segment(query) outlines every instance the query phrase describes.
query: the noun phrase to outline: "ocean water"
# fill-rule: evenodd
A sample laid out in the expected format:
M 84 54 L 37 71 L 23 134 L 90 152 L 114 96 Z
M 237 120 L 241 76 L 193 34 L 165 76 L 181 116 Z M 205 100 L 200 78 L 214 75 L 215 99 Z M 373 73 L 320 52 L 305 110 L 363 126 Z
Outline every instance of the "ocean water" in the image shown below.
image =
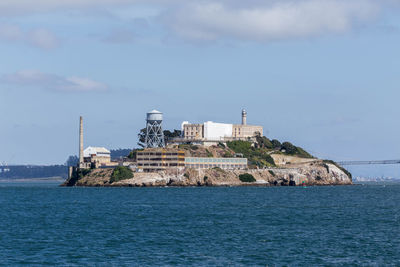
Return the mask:
M 371 185 L 324 187 L 284 187 L 264 188 L 260 187 L 188 188 L 59 188 L 56 183 L 0 183 L 0 265 L 47 265 L 144 266 L 189 266 L 308 266 L 313 265 L 330 266 L 337 265 L 400 266 L 400 185 Z

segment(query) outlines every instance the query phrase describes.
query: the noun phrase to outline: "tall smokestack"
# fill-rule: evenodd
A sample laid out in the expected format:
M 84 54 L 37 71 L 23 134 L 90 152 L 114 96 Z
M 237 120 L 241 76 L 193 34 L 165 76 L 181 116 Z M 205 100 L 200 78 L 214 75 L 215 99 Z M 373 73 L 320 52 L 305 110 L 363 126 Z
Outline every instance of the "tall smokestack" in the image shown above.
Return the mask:
M 242 112 L 242 125 L 246 125 L 247 123 L 247 113 L 245 109 L 243 109 Z
M 79 162 L 80 164 L 84 162 L 83 147 L 84 147 L 83 142 L 83 118 L 84 117 L 80 116 L 80 124 L 79 135 L 80 133 L 79 142 Z

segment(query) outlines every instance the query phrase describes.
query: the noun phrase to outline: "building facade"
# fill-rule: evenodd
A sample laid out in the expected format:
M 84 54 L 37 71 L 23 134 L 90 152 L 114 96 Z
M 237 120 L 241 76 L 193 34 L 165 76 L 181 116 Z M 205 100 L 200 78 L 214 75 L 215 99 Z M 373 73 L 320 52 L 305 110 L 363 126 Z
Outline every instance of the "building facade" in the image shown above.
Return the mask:
M 90 163 L 92 167 L 98 168 L 96 167 L 106 166 L 111 164 L 111 152 L 107 149 L 103 147 L 88 147 L 83 151 L 84 159 L 84 163 Z
M 208 169 L 217 167 L 223 169 L 227 170 L 242 169 L 246 169 L 248 166 L 248 162 L 247 158 L 213 158 L 209 157 L 205 158 L 197 157 L 186 157 L 185 160 L 185 167 L 187 168 L 200 169 Z
M 247 125 L 247 112 L 244 110 L 242 110 L 242 124 L 235 124 L 217 123 L 210 121 L 205 122 L 202 124 L 192 124 L 188 122 L 183 122 L 182 124 L 183 136 L 185 140 L 192 141 L 196 140 L 199 141 L 216 141 L 214 142 L 222 141 L 220 142 L 235 140 L 247 140 L 253 138 L 258 134 L 263 136 L 263 127 L 255 125 Z
M 147 149 L 143 151 L 138 151 L 136 156 L 137 160 L 137 168 L 146 172 L 153 172 L 160 171 L 168 169 L 173 168 L 185 167 L 185 153 L 183 150 L 159 149 Z
M 236 124 L 238 125 L 233 125 L 232 135 L 233 139 L 244 140 L 247 138 L 257 136 L 255 135 L 260 134 L 260 136 L 263 136 L 263 127 L 261 126 L 246 125 Z
M 144 149 L 146 150 L 136 152 L 136 167 L 144 172 L 156 172 L 171 169 L 183 168 L 206 169 L 217 167 L 227 170 L 242 169 L 246 169 L 248 162 L 247 158 L 228 158 L 194 157 L 185 157 L 185 153 L 183 150 L 171 149 Z
M 204 124 L 191 124 L 187 123 L 189 124 L 183 124 L 183 128 L 184 136 L 185 139 L 197 139 L 199 140 L 204 138 Z

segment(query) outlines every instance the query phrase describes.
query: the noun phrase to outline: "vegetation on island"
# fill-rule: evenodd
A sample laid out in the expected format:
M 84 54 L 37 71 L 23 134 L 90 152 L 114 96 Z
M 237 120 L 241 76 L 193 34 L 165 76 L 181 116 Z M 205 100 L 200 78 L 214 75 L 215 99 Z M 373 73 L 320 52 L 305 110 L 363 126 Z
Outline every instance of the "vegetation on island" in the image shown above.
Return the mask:
M 119 181 L 133 178 L 133 173 L 131 169 L 127 167 L 123 166 L 119 166 L 114 169 L 112 174 L 111 176 L 110 183 L 118 182 Z
M 248 158 L 249 166 L 254 168 L 257 167 L 261 168 L 266 167 L 270 167 L 275 166 L 275 163 L 273 159 L 268 152 L 271 151 L 265 148 L 257 148 L 253 146 L 251 142 L 247 141 L 241 141 L 237 140 L 239 141 L 233 141 L 227 142 L 227 146 L 231 149 L 237 154 L 242 154 L 244 158 Z
M 250 183 L 257 181 L 256 180 L 253 175 L 249 174 L 250 173 L 247 173 L 239 175 L 239 178 L 241 182 L 245 182 Z
M 179 150 L 180 149 L 191 150 L 197 150 L 200 148 L 196 145 L 190 144 L 182 144 L 178 145 Z
M 281 142 L 275 139 L 271 140 L 264 136 L 257 135 L 256 138 L 256 146 L 259 148 L 265 148 L 271 151 L 278 152 L 288 155 L 295 156 L 303 158 L 312 158 L 314 157 L 300 147 L 295 146 L 291 143 L 289 142 L 285 142 L 281 143 Z
M 264 167 L 274 167 L 275 163 L 270 154 L 281 154 L 299 157 L 304 158 L 312 158 L 314 157 L 300 147 L 295 146 L 289 142 L 281 142 L 275 139 L 271 140 L 264 136 L 256 135 L 256 142 L 244 141 L 240 140 L 227 142 L 227 146 L 237 154 L 241 154 L 249 160 L 249 166 L 254 168 L 255 167 L 263 168 Z

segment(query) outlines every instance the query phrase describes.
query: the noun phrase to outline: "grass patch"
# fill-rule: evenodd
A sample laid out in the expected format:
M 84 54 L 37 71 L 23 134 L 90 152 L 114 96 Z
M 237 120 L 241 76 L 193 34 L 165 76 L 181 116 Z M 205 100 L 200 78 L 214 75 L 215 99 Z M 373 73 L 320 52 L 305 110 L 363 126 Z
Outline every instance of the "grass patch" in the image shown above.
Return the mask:
M 196 145 L 188 144 L 182 144 L 178 145 L 179 150 L 180 149 L 191 150 L 196 150 L 200 148 Z
M 228 151 L 227 150 L 223 156 L 225 158 L 231 158 L 234 156 Z
M 271 167 L 275 166 L 275 163 L 273 159 L 269 154 L 271 150 L 266 148 L 260 147 L 262 148 L 257 148 L 253 147 L 251 142 L 245 141 L 240 141 L 235 141 L 227 142 L 227 146 L 231 149 L 236 153 L 241 153 L 244 157 L 248 159 L 249 163 L 249 166 L 260 167 L 260 168 L 265 167 Z
M 256 180 L 253 175 L 246 173 L 244 174 L 239 175 L 239 177 L 240 181 L 245 182 L 251 183 L 256 181 Z
M 133 178 L 133 173 L 131 169 L 127 167 L 123 166 L 117 166 L 113 171 L 110 181 L 112 183 L 128 179 Z

